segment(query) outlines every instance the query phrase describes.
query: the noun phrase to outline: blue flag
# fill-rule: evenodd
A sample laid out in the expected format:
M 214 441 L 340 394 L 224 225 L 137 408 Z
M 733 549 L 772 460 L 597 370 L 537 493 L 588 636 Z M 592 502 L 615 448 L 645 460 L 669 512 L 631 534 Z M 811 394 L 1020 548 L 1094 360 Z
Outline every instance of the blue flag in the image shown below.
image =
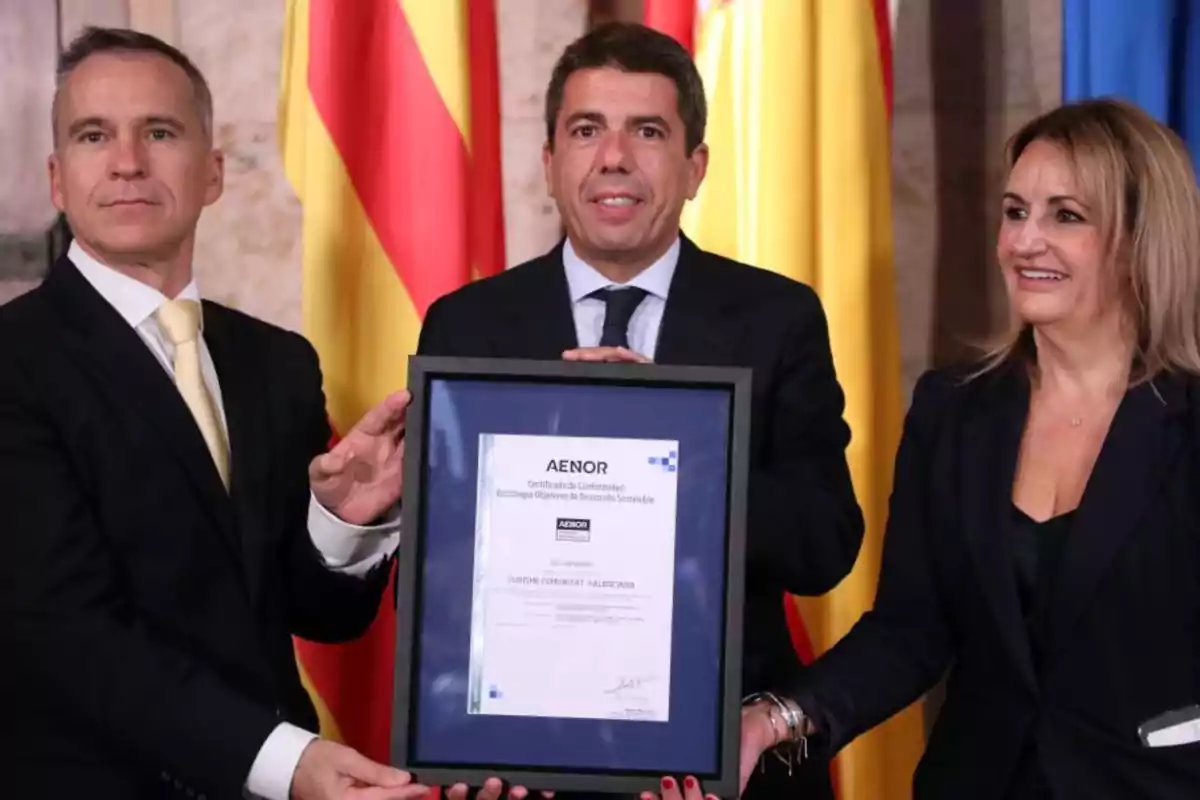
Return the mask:
M 1200 0 L 1063 0 L 1063 100 L 1068 101 L 1107 95 L 1133 102 L 1180 134 L 1188 144 L 1194 163 L 1200 166 Z

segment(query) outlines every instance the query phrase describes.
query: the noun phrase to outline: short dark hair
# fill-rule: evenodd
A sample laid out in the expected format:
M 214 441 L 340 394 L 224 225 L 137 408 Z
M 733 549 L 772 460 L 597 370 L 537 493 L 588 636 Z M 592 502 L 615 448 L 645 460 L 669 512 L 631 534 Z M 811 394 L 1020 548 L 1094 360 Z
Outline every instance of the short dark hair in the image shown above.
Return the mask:
M 597 27 L 569 45 L 556 63 L 546 94 L 545 117 L 548 144 L 553 149 L 557 119 L 562 107 L 565 86 L 569 77 L 577 71 L 592 68 L 613 67 L 629 73 L 657 73 L 670 78 L 677 89 L 678 112 L 684 123 L 686 150 L 689 155 L 704 141 L 707 111 L 703 82 L 692 57 L 683 46 L 670 36 L 640 24 L 623 22 L 614 22 Z
M 165 57 L 180 67 L 191 81 L 196 105 L 205 134 L 211 138 L 213 121 L 213 101 L 211 92 L 204 76 L 191 60 L 179 50 L 155 36 L 129 29 L 88 26 L 82 31 L 59 56 L 56 69 L 56 85 L 52 111 L 52 124 L 55 138 L 57 142 L 57 118 L 59 95 L 70 74 L 89 57 L 103 53 L 144 53 L 155 54 Z

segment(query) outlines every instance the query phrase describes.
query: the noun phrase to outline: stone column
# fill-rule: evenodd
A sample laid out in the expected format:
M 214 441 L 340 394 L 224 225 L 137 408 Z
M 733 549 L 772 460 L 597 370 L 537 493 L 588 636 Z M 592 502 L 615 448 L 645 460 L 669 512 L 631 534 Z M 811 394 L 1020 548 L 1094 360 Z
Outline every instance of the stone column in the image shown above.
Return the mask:
M 545 90 L 555 62 L 565 47 L 587 29 L 590 4 L 585 0 L 553 0 L 555 14 L 547 13 L 547 0 L 497 0 L 502 122 L 502 161 L 507 260 L 511 266 L 540 254 L 551 247 L 561 235 L 561 225 L 556 208 L 547 194 L 541 160 L 541 150 L 546 137 L 544 118 Z
M 129 0 L 57 0 L 60 17 L 60 40 L 63 46 L 70 42 L 85 26 L 90 25 L 105 27 L 129 27 L 131 23 Z M 54 6 L 54 2 L 45 2 L 40 4 Z
M 54 92 L 54 60 L 58 53 L 58 19 L 54 4 L 45 2 L 32 3 L 27 0 L 0 0 L 0 74 L 4 75 L 4 89 L 0 93 L 0 174 L 5 177 L 5 191 L 0 192 L 0 303 L 36 286 L 48 264 L 52 248 L 51 229 L 57 214 L 51 204 L 46 174 L 46 157 L 50 152 L 50 101 Z
M 201 215 L 194 262 L 197 280 L 204 295 L 291 330 L 299 330 L 301 318 L 301 208 L 283 171 L 277 128 L 281 54 L 285 5 L 281 0 L 177 0 L 180 47 L 206 76 L 214 97 L 214 143 L 225 155 L 225 186 L 223 196 Z
M 125 0 L 128 4 L 129 27 L 155 36 L 175 46 L 180 45 L 180 25 L 178 0 Z

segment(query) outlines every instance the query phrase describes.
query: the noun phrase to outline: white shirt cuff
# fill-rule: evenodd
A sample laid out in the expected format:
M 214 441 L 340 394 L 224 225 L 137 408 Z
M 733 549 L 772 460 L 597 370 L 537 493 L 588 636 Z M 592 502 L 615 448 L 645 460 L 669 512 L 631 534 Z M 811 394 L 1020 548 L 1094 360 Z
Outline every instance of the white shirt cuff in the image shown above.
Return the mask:
M 360 526 L 345 522 L 323 506 L 311 493 L 308 519 L 308 526 L 310 538 L 322 556 L 327 567 L 332 570 L 360 577 L 366 575 L 373 567 L 396 551 L 399 543 L 401 526 L 399 505 L 394 506 L 379 525 Z
M 286 722 L 278 725 L 268 737 L 260 749 L 252 766 L 246 784 L 246 789 L 250 797 L 266 800 L 289 800 L 294 773 L 303 752 L 317 736 Z

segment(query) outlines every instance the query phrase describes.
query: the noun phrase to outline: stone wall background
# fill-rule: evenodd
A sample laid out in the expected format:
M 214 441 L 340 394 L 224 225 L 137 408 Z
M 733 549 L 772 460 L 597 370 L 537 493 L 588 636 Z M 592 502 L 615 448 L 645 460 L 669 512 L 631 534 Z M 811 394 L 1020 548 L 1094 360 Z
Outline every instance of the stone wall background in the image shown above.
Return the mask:
M 282 170 L 275 136 L 284 0 L 0 0 L 0 170 L 9 187 L 0 197 L 0 302 L 36 285 L 53 247 L 55 214 L 48 199 L 45 158 L 50 148 L 49 113 L 55 56 L 60 45 L 87 23 L 131 25 L 163 36 L 193 57 L 211 82 L 217 105 L 217 141 L 227 154 L 226 195 L 201 219 L 196 268 L 204 294 L 290 328 L 300 328 L 300 209 Z M 909 388 L 923 369 L 952 357 L 965 343 L 985 335 L 997 313 L 999 297 L 992 251 L 1003 176 L 1003 143 L 1018 124 L 1059 101 L 1060 7 L 1058 0 L 902 0 L 894 36 L 895 88 L 893 174 L 897 290 L 904 375 Z M 559 235 L 559 219 L 543 187 L 539 157 L 544 86 L 559 50 L 591 24 L 611 18 L 639 19 L 642 0 L 496 0 L 500 51 L 505 223 L 510 266 L 548 248 Z
M 58 48 L 58 18 L 54 3 L 31 3 L 26 0 L 0 0 L 0 74 L 5 77 L 0 83 L 0 175 L 5 176 L 6 191 L 0 193 L 0 303 L 32 287 L 42 272 L 51 243 L 49 232 L 56 215 L 48 197 L 45 158 L 51 146 L 49 117 L 55 59 Z

